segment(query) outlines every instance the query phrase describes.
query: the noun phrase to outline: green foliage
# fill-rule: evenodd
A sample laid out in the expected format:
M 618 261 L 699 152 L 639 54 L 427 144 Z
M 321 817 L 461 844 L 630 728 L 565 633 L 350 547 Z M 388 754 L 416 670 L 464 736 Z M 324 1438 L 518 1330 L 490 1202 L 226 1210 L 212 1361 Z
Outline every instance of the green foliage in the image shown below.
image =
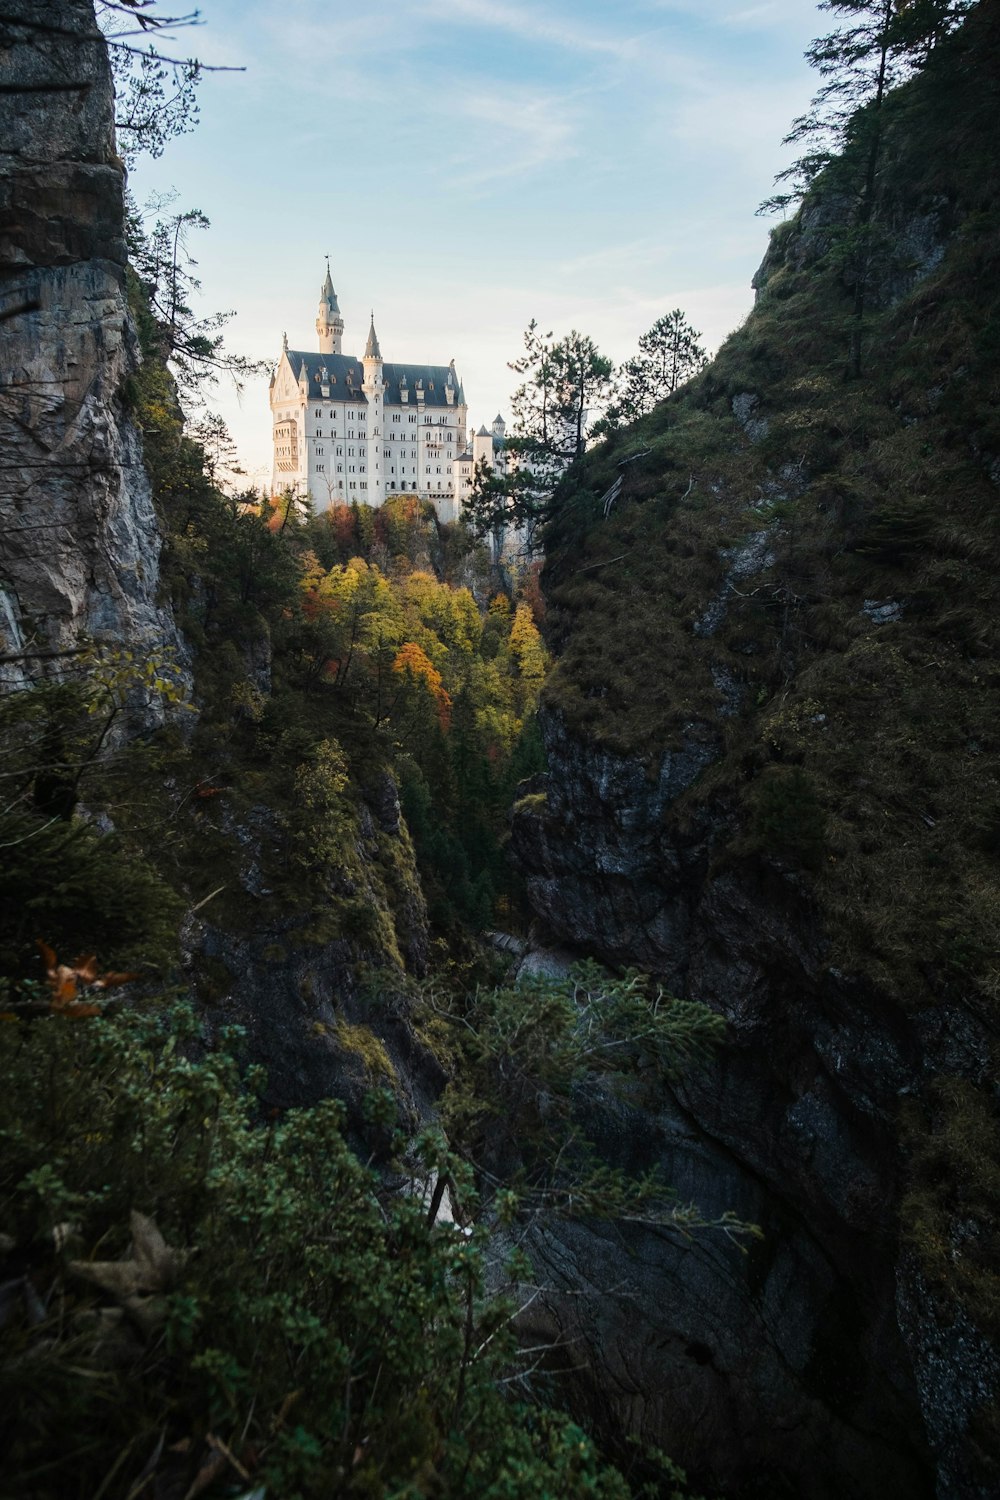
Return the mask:
M 631 422 L 650 411 L 661 401 L 674 394 L 678 387 L 699 372 L 707 362 L 705 350 L 699 343 L 700 334 L 690 326 L 680 308 L 660 318 L 639 340 L 639 354 L 625 363 L 618 373 L 618 385 L 613 415 L 616 422 Z
M 143 746 L 122 744 L 119 729 L 127 723 L 137 698 L 177 709 L 183 705 L 173 662 L 153 654 L 136 660 L 131 652 L 90 649 L 68 659 L 63 682 L 10 693 L 0 699 L 0 755 L 4 805 L 0 817 L 0 975 L 19 977 L 37 963 L 36 940 L 48 942 L 64 958 L 98 950 L 103 961 L 120 968 L 156 969 L 174 960 L 180 904 L 172 890 L 154 871 L 140 843 L 80 812 L 80 800 L 94 795 L 100 804 L 102 782 L 148 769 L 151 755 Z
M 693 1205 L 680 1205 L 655 1172 L 636 1177 L 598 1157 L 581 1118 L 581 1100 L 591 1113 L 602 1089 L 636 1101 L 655 1094 L 665 1078 L 703 1062 L 722 1038 L 725 1022 L 705 1006 L 672 998 L 646 976 L 630 972 L 616 979 L 591 962 L 577 966 L 564 978 L 528 976 L 515 988 L 479 988 L 463 1002 L 446 994 L 434 980 L 423 985 L 416 1017 L 428 1042 L 448 1063 L 450 1080 L 438 1108 L 451 1142 L 475 1165 L 481 1184 L 505 1184 L 493 1206 L 503 1221 L 525 1210 L 650 1221 L 684 1234 L 713 1227 L 733 1236 L 757 1233 L 728 1214 L 708 1224 Z
M 237 1477 L 277 1497 L 481 1494 L 511 1500 L 547 1494 L 625 1500 L 629 1489 L 566 1418 L 502 1398 L 502 1384 L 516 1366 L 506 1306 L 483 1296 L 484 1246 L 481 1237 L 429 1219 L 419 1193 L 389 1194 L 344 1144 L 340 1106 L 331 1100 L 268 1125 L 258 1121 L 230 1053 L 206 1050 L 194 1014 L 177 1006 L 72 1025 L 56 1021 L 0 1027 L 5 1088 L 0 1103 L 0 1216 L 10 1286 L 25 1290 L 6 1306 L 0 1341 L 0 1408 L 10 1500 L 84 1500 L 100 1492 L 123 1497 L 143 1480 L 183 1492 L 214 1461 L 211 1493 L 223 1494 Z M 417 1174 L 447 1163 L 429 1139 Z
M 765 201 L 759 212 L 773 212 L 801 199 L 823 170 L 836 163 L 837 154 L 863 141 L 866 160 L 877 155 L 881 145 L 879 115 L 887 92 L 930 61 L 934 49 L 962 22 L 979 0 L 914 0 L 902 5 L 895 0 L 822 0 L 820 8 L 845 18 L 845 24 L 832 33 L 814 40 L 806 51 L 806 58 L 826 81 L 813 100 L 809 112 L 795 120 L 783 144 L 809 143 L 809 150 L 775 179 L 792 184 L 789 189 Z

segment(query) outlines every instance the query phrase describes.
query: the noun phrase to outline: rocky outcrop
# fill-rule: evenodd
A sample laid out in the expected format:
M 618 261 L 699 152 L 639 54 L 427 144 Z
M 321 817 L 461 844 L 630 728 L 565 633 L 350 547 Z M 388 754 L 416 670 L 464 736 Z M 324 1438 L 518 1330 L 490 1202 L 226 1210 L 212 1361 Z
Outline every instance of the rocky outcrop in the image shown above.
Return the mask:
M 929 1296 L 898 1240 L 901 1158 L 895 1132 L 899 1100 L 920 1086 L 930 1034 L 955 1030 L 946 1011 L 913 1022 L 866 984 L 830 968 L 821 926 L 802 880 L 776 863 L 717 861 L 728 832 L 725 809 L 716 806 L 682 834 L 672 807 L 714 756 L 718 730 L 691 723 L 680 751 L 666 754 L 654 770 L 572 735 L 557 711 L 542 715 L 550 769 L 516 805 L 513 844 L 544 932 L 615 965 L 638 965 L 664 977 L 675 990 L 721 1011 L 728 1021 L 728 1042 L 716 1062 L 664 1089 L 659 1106 L 638 1113 L 607 1099 L 586 1100 L 587 1124 L 609 1157 L 636 1169 L 657 1165 L 682 1196 L 710 1214 L 728 1209 L 761 1226 L 765 1238 L 745 1254 L 711 1233 L 686 1244 L 638 1227 L 549 1226 L 535 1237 L 534 1254 L 548 1292 L 531 1308 L 528 1340 L 568 1343 L 578 1402 L 612 1441 L 628 1433 L 662 1446 L 704 1481 L 732 1495 L 986 1495 L 964 1472 L 961 1451 L 971 1413 L 996 1386 L 997 1360 L 987 1344 L 940 1307 L 931 1318 Z
M 157 603 L 159 539 L 138 435 L 128 417 L 121 392 L 140 356 L 126 305 L 122 164 L 114 152 L 113 94 L 105 44 L 96 29 L 90 0 L 60 0 L 41 9 L 29 0 L 11 0 L 1 21 L 6 83 L 0 98 L 0 412 L 0 653 L 9 683 L 25 682 L 42 675 L 82 642 L 106 643 L 150 653 L 180 646 L 169 611 Z M 142 710 L 148 720 L 159 711 L 149 702 Z

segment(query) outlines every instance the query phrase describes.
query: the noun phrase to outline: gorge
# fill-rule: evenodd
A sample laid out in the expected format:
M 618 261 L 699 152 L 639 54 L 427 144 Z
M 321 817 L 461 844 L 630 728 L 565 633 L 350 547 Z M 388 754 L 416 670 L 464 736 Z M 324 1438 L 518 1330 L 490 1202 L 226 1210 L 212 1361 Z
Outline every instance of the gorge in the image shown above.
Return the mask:
M 60 0 L 41 23 L 28 0 L 10 0 L 1 23 L 13 90 L 2 96 L 2 653 L 5 765 L 28 788 L 8 817 L 0 937 L 11 1097 L 4 1107 L 2 1367 L 20 1465 L 11 1494 L 465 1495 L 907 1496 L 987 1500 L 1000 1474 L 1000 1121 L 997 1116 L 997 575 L 1000 28 L 995 5 L 980 3 L 885 103 L 862 260 L 854 215 L 868 160 L 859 134 L 770 237 L 753 312 L 702 373 L 637 423 L 612 429 L 563 475 L 545 530 L 543 646 L 527 596 L 496 602 L 487 558 L 404 507 L 377 534 L 242 512 L 215 488 L 189 436 L 127 253 L 109 69 L 89 0 Z M 508 1152 L 501 1107 L 458 1098 L 465 1056 L 441 1016 L 506 975 L 477 933 L 523 914 L 526 946 L 643 974 L 725 1023 L 711 1056 L 659 1070 L 640 1058 L 641 1089 L 618 1089 L 611 1071 L 573 1073 L 566 1108 L 608 1170 L 634 1180 L 653 1170 L 719 1227 L 686 1235 L 640 1216 L 505 1211 L 532 1165 Z M 470 1329 L 503 1343 L 457 1227 L 435 1222 L 444 1183 L 459 1219 L 480 1193 L 486 1259 L 516 1247 L 520 1345 L 547 1350 L 535 1379 L 510 1376 L 524 1408 L 491 1403 L 517 1356 L 474 1375 Z M 227 1274 L 262 1256 L 277 1304 L 291 1280 L 320 1297 L 247 1352 L 231 1329 L 271 1315 L 226 1304 Z M 182 1113 L 147 1149 L 185 1164 L 175 1200 L 143 1171 L 135 1122 L 176 1052 Z M 468 1119 L 495 1151 L 476 1185 L 434 1133 L 441 1119 Z M 238 1066 L 253 1075 L 245 1138 L 217 1055 L 239 1027 Z M 336 1200 L 286 1207 L 283 1184 L 304 1182 L 319 1159 L 336 1169 Z M 71 1007 L 117 996 L 108 1015 L 42 1015 L 59 957 Z M 82 1412 L 55 1478 L 45 1476 L 63 1391 Z M 252 1239 L 214 1237 L 226 1191 Z M 148 1265 L 123 1302 L 103 1266 L 140 1264 Z M 533 1084 L 525 1089 L 533 1128 L 562 1107 Z M 97 651 L 102 696 L 63 669 Z M 105 1420 L 117 1444 L 92 1459 L 80 1433 Z M 334 1434 L 306 1403 L 311 1384 L 338 1416 Z M 165 991 L 192 1007 L 173 1040 Z M 325 1259 L 295 1260 L 317 1221 Z M 107 1069 L 118 1011 L 130 1039 Z M 273 1375 L 257 1417 L 253 1380 Z M 501 850 L 509 803 L 511 882 Z M 726 1213 L 761 1236 L 726 1233 Z M 348 1315 L 372 1295 L 370 1325 Z

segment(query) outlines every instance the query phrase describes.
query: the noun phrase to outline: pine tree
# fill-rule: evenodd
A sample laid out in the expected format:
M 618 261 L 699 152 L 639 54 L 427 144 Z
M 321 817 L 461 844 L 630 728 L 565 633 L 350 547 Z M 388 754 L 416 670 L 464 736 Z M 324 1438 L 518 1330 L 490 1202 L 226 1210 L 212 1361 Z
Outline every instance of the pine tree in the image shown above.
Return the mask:
M 620 368 L 617 414 L 621 420 L 634 421 L 649 411 L 661 401 L 674 394 L 678 387 L 700 371 L 707 362 L 706 350 L 699 344 L 700 333 L 691 327 L 681 309 L 677 308 L 660 318 L 639 340 L 639 354 Z
M 846 374 L 853 379 L 861 375 L 863 333 L 876 241 L 874 230 L 877 182 L 884 141 L 884 110 L 888 92 L 924 64 L 938 42 L 961 22 L 978 0 L 823 0 L 819 8 L 847 18 L 847 24 L 811 43 L 805 56 L 826 81 L 814 97 L 809 112 L 794 121 L 785 144 L 808 143 L 809 150 L 775 179 L 791 183 L 788 190 L 773 196 L 761 204 L 760 213 L 783 209 L 803 196 L 817 178 L 840 154 L 842 170 L 836 186 L 854 199 L 843 245 L 845 264 L 855 294 Z

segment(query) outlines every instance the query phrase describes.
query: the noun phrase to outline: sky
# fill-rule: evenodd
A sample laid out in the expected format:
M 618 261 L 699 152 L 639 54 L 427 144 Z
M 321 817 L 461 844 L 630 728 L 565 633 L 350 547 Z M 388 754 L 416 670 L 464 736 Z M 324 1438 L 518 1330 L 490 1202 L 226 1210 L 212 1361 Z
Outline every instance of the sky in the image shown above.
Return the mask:
M 754 213 L 792 152 L 780 143 L 793 118 L 804 110 L 818 82 L 801 55 L 810 39 L 831 26 L 810 0 L 337 0 L 201 0 L 201 26 L 176 33 L 175 52 L 244 71 L 207 73 L 200 88 L 200 120 L 195 131 L 169 143 L 161 159 L 140 158 L 129 182 L 140 203 L 173 190 L 175 210 L 201 208 L 212 225 L 190 239 L 203 289 L 199 311 L 234 310 L 226 343 L 235 352 L 274 362 L 286 331 L 291 348 L 317 349 L 314 320 L 327 254 L 345 325 L 344 353 L 362 353 L 372 310 L 385 360 L 445 364 L 454 357 L 475 426 L 509 414 L 516 360 L 530 319 L 558 338 L 577 328 L 618 364 L 636 352 L 638 338 L 663 314 L 679 306 L 711 352 L 743 321 L 752 303 L 750 280 L 766 248 L 768 223 Z M 233 431 L 248 478 L 259 485 L 269 479 L 271 442 L 266 377 L 248 382 L 241 396 L 225 381 L 208 398 Z

